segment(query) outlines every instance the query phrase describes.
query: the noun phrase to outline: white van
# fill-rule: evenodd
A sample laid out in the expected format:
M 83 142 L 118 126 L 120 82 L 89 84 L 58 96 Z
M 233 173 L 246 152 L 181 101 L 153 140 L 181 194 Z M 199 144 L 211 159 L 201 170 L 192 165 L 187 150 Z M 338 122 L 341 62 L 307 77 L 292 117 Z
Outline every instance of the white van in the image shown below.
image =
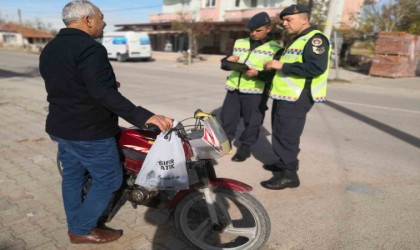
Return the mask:
M 150 42 L 150 38 L 146 32 L 124 31 L 117 31 L 113 32 L 105 32 L 102 39 L 102 43 L 108 51 L 108 58 L 115 59 L 120 62 L 125 61 L 129 59 L 137 59 L 150 60 L 152 56 L 152 51 Z

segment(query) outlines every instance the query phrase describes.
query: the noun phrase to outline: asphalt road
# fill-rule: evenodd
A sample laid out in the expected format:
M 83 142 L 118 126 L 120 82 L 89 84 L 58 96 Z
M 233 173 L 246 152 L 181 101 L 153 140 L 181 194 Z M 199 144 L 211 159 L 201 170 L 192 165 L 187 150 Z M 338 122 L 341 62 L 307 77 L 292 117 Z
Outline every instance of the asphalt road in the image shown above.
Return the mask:
M 251 148 L 253 156 L 245 163 L 232 163 L 229 156 L 219 159 L 216 170 L 219 176 L 233 178 L 254 186 L 252 193 L 266 208 L 271 218 L 272 228 L 271 236 L 264 249 L 420 249 L 420 78 L 387 79 L 383 78 L 365 77 L 345 83 L 331 82 L 328 89 L 327 103 L 315 105 L 308 115 L 305 130 L 301 139 L 300 166 L 299 174 L 301 181 L 300 188 L 277 191 L 265 190 L 258 183 L 271 177 L 271 173 L 262 169 L 262 164 L 272 162 L 270 113 L 269 109 L 258 143 Z M 61 203 L 59 177 L 55 170 L 55 147 L 43 130 L 47 106 L 45 89 L 37 68 L 39 55 L 0 50 L 0 146 L 0 249 L 99 249 L 95 246 L 72 246 L 67 240 L 64 214 Z M 210 113 L 219 111 L 225 92 L 223 86 L 226 72 L 220 70 L 217 62 L 200 62 L 188 66 L 169 60 L 160 59 L 150 62 L 112 62 L 118 79 L 122 83 L 121 92 L 136 104 L 141 105 L 156 113 L 167 115 L 179 120 L 191 116 L 197 107 Z M 124 238 L 115 243 L 101 246 L 101 249 L 188 249 L 173 233 L 165 213 L 151 211 L 144 208 L 133 209 L 127 204 L 110 224 L 125 229 Z M 121 125 L 128 126 L 127 122 L 121 120 Z M 346 71 L 339 75 L 346 79 Z

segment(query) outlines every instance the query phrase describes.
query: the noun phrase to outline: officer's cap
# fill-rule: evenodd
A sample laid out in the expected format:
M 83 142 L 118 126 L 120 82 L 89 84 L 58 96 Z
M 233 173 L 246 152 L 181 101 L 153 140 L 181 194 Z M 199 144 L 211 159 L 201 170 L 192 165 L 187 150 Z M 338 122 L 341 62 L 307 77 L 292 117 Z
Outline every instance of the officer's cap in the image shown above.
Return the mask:
M 289 15 L 293 15 L 301 13 L 308 13 L 310 12 L 308 7 L 304 5 L 300 5 L 294 4 L 284 9 L 279 15 L 280 19 L 282 20 L 284 16 Z
M 259 27 L 271 24 L 270 18 L 266 12 L 260 12 L 252 17 L 248 22 L 247 24 L 247 28 L 251 30 L 259 28 Z

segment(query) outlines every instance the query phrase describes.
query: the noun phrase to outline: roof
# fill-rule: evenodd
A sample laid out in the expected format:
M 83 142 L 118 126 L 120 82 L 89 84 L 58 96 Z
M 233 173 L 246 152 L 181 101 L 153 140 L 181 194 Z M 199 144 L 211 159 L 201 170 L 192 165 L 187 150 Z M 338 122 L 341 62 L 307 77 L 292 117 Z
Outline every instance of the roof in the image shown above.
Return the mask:
M 23 38 L 52 38 L 54 37 L 50 32 L 33 28 L 26 26 L 20 25 L 16 23 L 9 22 L 7 23 L 0 24 L 0 31 L 12 32 L 17 33 L 22 33 Z

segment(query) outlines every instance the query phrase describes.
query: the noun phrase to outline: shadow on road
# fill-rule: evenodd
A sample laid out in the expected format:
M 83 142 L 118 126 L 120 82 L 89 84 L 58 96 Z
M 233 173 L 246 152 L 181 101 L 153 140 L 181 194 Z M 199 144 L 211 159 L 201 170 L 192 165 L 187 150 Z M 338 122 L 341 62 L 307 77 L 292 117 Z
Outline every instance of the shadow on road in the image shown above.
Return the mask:
M 175 229 L 174 224 L 171 213 L 169 211 L 150 208 L 145 212 L 144 217 L 145 221 L 152 225 L 156 227 L 153 237 L 152 242 L 152 250 L 167 249 L 181 250 L 189 249 L 187 243 L 180 239 Z
M 39 69 L 37 68 L 30 68 L 27 72 L 23 73 L 0 69 L 0 79 L 16 77 L 25 77 L 30 78 L 40 76 Z
M 273 163 L 277 159 L 272 149 L 271 144 L 267 138 L 271 133 L 263 126 L 261 126 L 260 133 L 257 141 L 251 148 L 251 154 L 259 161 L 263 164 L 269 164 Z M 240 143 L 237 139 L 240 136 L 244 129 L 244 124 L 242 120 L 239 124 L 236 134 L 236 138 L 233 143 L 234 146 L 239 147 Z M 221 106 L 210 113 L 217 117 L 220 122 L 220 116 Z M 266 120 L 269 113 L 266 111 L 265 118 Z M 231 157 L 230 155 L 225 157 Z
M 380 130 L 401 140 L 414 146 L 418 148 L 420 148 L 420 139 L 403 131 L 399 130 L 380 122 L 375 120 L 356 112 L 346 108 L 342 106 L 331 101 L 327 101 L 326 105 L 352 117 L 359 120 Z

